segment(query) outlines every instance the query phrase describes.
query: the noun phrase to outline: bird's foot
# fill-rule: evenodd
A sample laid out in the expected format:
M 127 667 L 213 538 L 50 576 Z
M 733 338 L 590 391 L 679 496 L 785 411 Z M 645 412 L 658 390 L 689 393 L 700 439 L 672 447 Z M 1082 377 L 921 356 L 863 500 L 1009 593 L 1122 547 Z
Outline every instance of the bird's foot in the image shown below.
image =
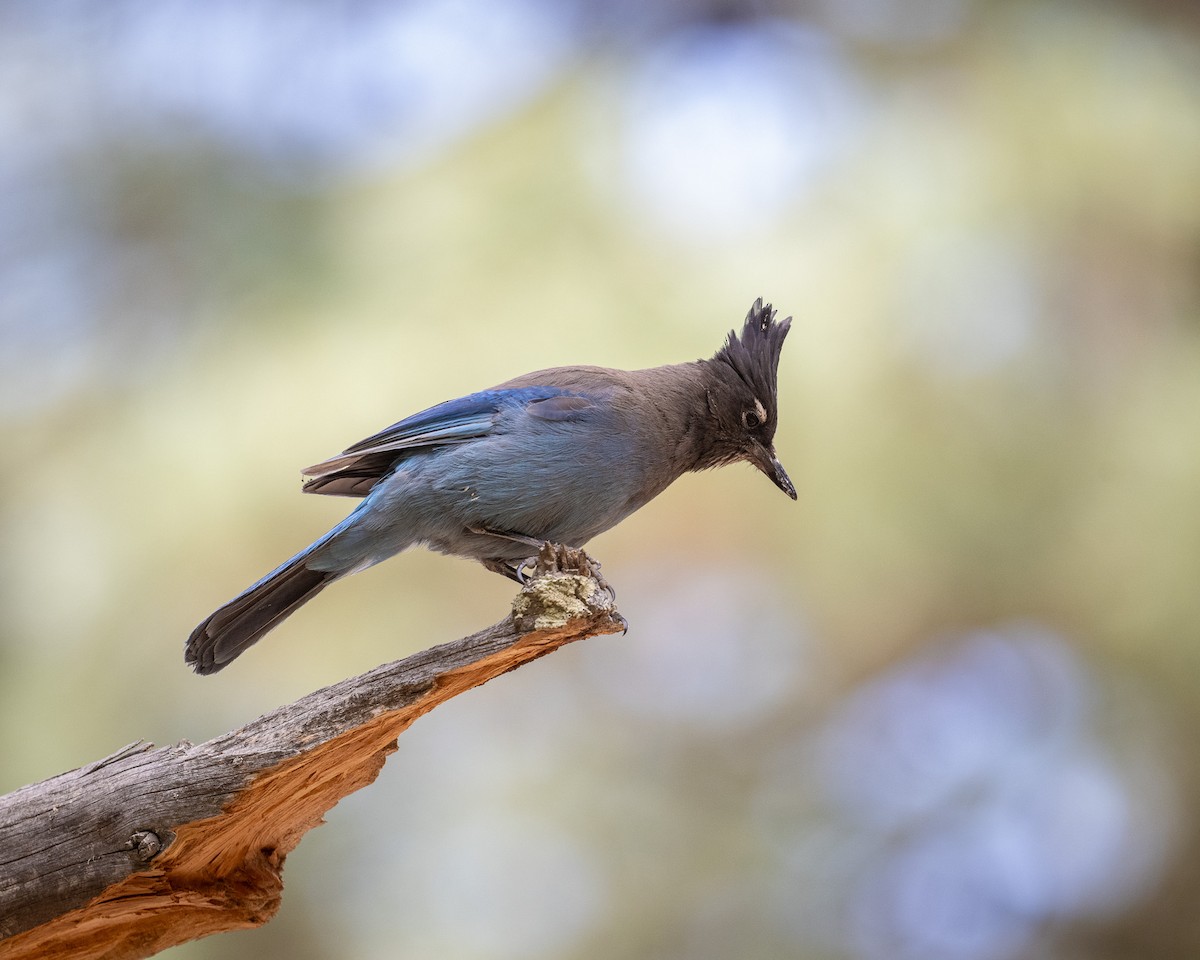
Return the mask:
M 628 631 L 628 622 L 615 609 L 615 591 L 600 572 L 600 564 L 589 556 L 584 550 L 547 542 L 542 544 L 538 554 L 514 565 L 517 579 L 525 586 L 524 594 L 537 589 L 537 581 L 544 577 L 560 580 L 567 578 L 582 578 L 595 584 L 603 594 L 603 599 L 597 597 L 594 587 L 587 587 L 586 592 L 576 594 L 592 611 L 598 607 L 606 612 L 611 620 L 620 625 L 623 633 Z
M 548 574 L 577 574 L 594 579 L 615 599 L 615 592 L 601 574 L 602 564 L 589 556 L 582 548 L 575 548 L 560 544 L 542 542 L 537 554 L 530 557 L 517 566 L 522 573 L 529 567 L 530 573 L 524 575 L 527 579 Z
M 525 581 L 522 574 L 514 564 L 504 560 L 498 559 L 484 558 L 479 561 L 484 567 L 490 571 L 501 574 L 507 578 L 523 585 Z
M 532 565 L 534 577 L 548 572 L 559 573 L 576 573 L 593 579 L 601 589 L 607 593 L 611 604 L 615 607 L 617 595 L 615 589 L 602 574 L 602 564 L 590 556 L 581 548 L 573 548 L 557 544 L 545 543 L 537 556 L 525 561 L 521 566 Z M 628 624 L 621 615 L 615 615 L 623 627 L 623 632 L 627 632 Z

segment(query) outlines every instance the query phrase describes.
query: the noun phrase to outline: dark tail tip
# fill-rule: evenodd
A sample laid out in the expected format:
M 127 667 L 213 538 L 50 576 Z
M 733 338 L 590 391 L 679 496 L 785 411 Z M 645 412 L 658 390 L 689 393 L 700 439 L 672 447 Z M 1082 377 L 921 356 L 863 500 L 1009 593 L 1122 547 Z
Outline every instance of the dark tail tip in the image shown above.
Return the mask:
M 210 615 L 193 630 L 185 645 L 185 661 L 198 675 L 215 674 L 238 656 L 337 577 L 338 573 L 308 569 L 303 564 L 303 555 L 280 568 Z

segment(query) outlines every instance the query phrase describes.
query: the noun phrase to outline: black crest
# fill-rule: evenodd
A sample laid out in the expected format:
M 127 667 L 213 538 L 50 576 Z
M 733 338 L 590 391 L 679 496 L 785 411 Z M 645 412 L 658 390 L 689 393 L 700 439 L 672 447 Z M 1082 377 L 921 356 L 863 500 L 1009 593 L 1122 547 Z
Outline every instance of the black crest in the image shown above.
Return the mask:
M 775 322 L 776 310 L 758 297 L 747 315 L 740 337 L 736 331 L 731 331 L 724 346 L 714 355 L 713 360 L 726 362 L 749 388 L 754 396 L 760 398 L 764 403 L 773 405 L 777 389 L 777 371 L 782 345 L 791 325 L 791 317 Z

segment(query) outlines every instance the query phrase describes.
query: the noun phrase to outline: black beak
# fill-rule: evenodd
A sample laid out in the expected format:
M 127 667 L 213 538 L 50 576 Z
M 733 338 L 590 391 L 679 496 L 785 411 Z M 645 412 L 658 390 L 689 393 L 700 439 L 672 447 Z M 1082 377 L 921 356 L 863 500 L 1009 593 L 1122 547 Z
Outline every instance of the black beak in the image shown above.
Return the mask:
M 757 446 L 749 458 L 751 463 L 762 472 L 781 490 L 793 500 L 797 500 L 797 493 L 786 471 L 771 447 Z

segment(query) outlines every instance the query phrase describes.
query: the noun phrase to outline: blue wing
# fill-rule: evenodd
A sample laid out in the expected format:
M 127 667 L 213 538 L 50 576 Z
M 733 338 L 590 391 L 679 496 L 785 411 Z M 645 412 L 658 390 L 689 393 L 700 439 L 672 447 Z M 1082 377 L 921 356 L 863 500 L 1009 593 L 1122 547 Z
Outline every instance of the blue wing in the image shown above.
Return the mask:
M 401 460 L 419 451 L 465 442 L 487 435 L 503 412 L 516 407 L 523 407 L 543 419 L 561 419 L 580 414 L 591 402 L 567 389 L 545 386 L 487 390 L 437 405 L 407 418 L 347 448 L 342 454 L 304 469 L 304 493 L 364 497 L 378 481 L 389 474 Z

